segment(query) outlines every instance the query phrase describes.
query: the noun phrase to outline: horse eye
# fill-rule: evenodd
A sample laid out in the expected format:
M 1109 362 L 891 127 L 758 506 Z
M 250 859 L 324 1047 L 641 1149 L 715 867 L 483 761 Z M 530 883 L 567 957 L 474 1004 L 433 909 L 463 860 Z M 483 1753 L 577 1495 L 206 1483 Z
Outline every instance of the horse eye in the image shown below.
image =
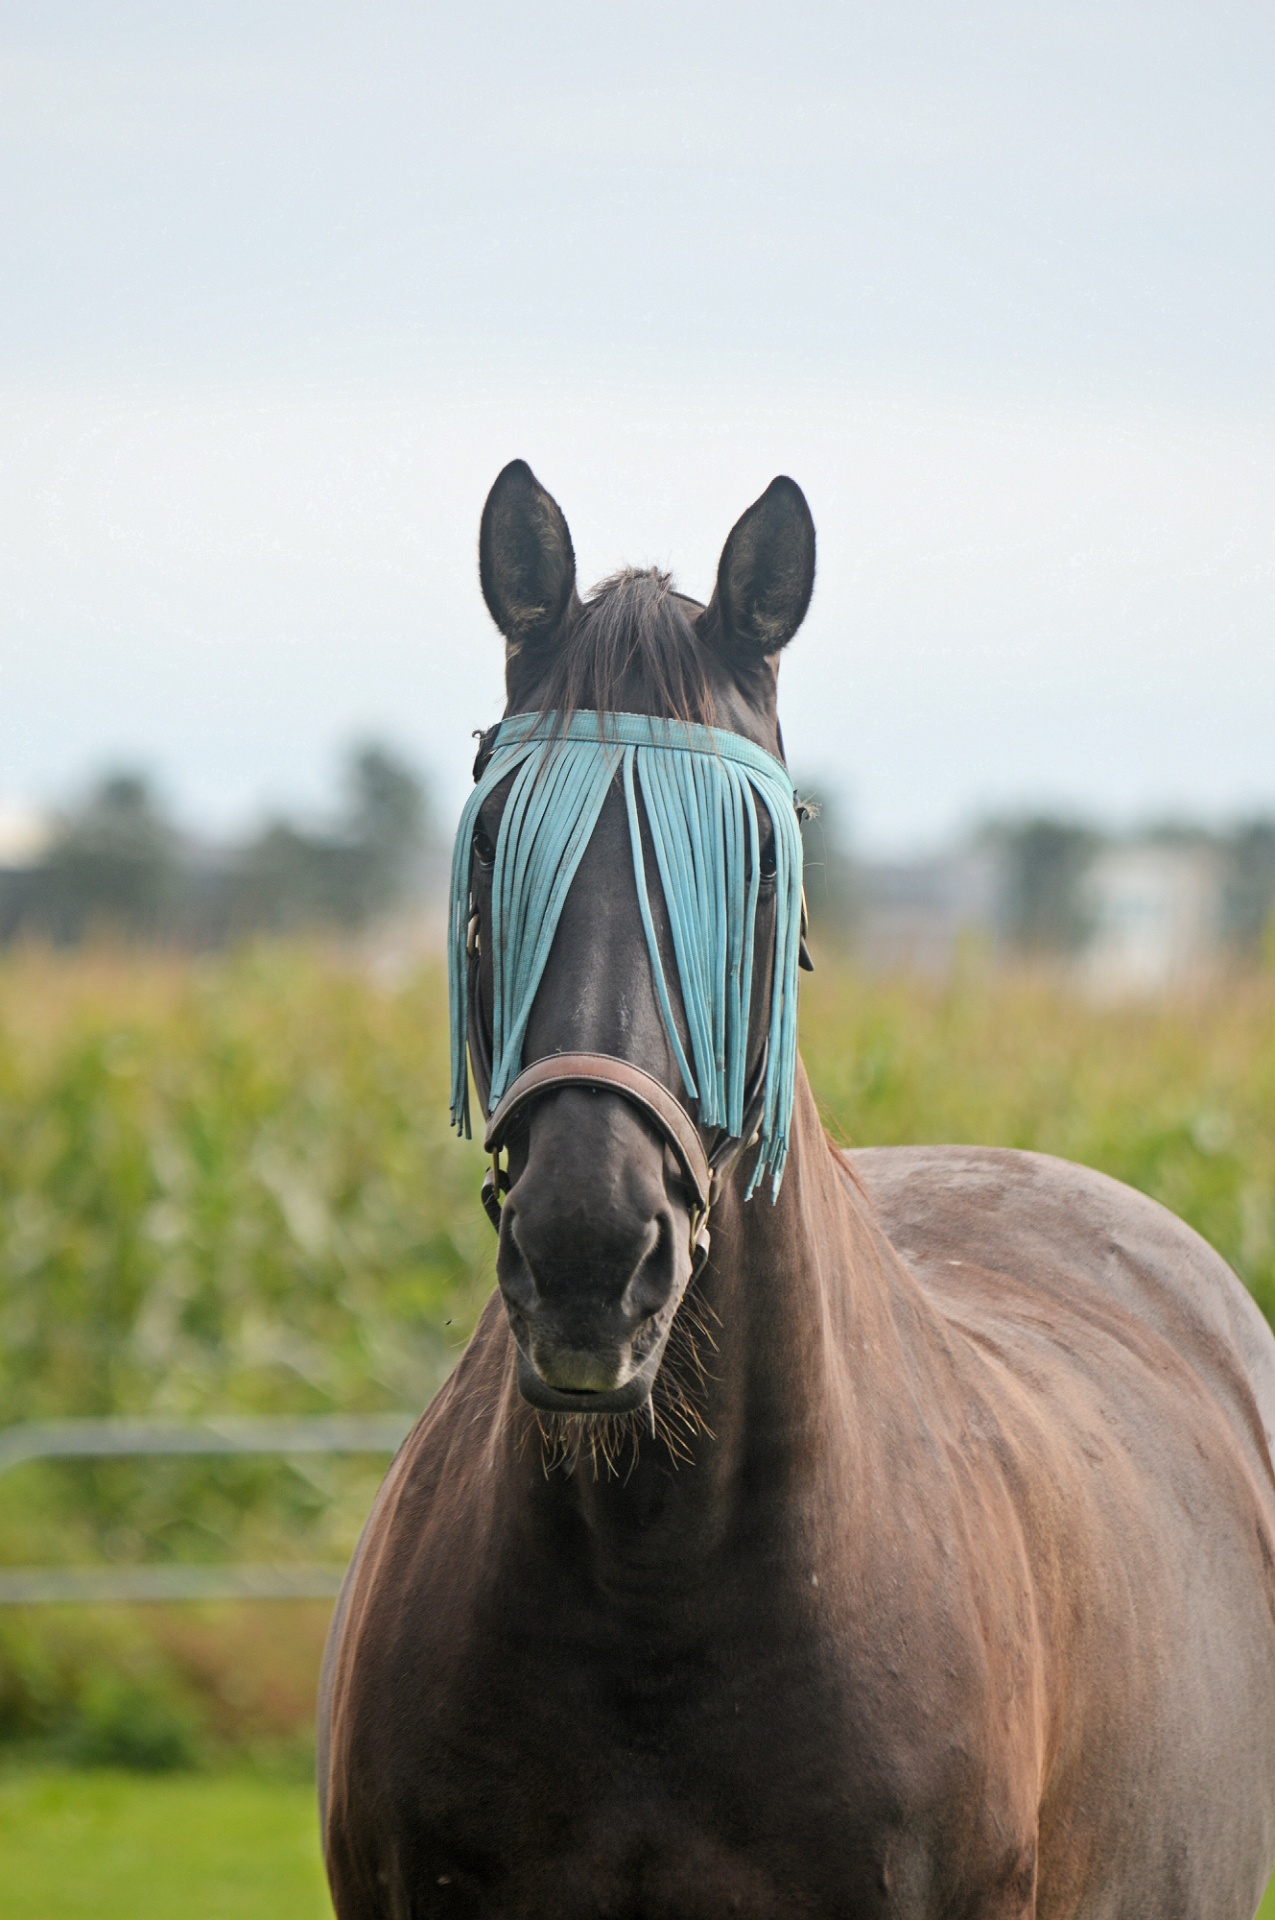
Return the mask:
M 496 854 L 496 848 L 484 826 L 480 822 L 475 829 L 473 837 L 473 850 L 480 864 L 489 867 L 494 865 Z
M 777 873 L 777 864 L 773 839 L 767 841 L 760 851 L 759 862 L 759 877 L 764 882 L 774 880 Z

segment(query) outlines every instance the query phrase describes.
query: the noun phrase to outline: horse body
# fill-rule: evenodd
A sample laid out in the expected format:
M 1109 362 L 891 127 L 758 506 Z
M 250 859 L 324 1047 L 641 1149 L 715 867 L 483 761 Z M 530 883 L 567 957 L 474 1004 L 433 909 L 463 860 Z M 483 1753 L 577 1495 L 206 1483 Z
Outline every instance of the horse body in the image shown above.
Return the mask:
M 1161 1207 L 1100 1174 L 1041 1156 L 962 1147 L 857 1152 L 852 1161 L 890 1236 L 961 1354 L 969 1431 L 981 1435 L 983 1470 L 999 1460 L 1025 1560 L 1045 1713 L 1038 1779 L 1040 1914 L 1251 1915 L 1261 1895 L 1275 1846 L 1275 1587 L 1271 1547 L 1275 1522 L 1275 1355 L 1266 1322 L 1233 1274 L 1202 1240 Z
M 873 1915 L 1251 1916 L 1271 1857 L 1275 1789 L 1275 1636 L 1271 1550 L 1275 1502 L 1266 1438 L 1275 1422 L 1275 1373 L 1255 1308 L 1219 1259 L 1173 1217 L 1112 1181 L 1040 1157 L 961 1149 L 871 1150 L 838 1164 L 803 1096 L 796 1159 L 777 1202 L 718 1223 L 704 1298 L 719 1322 L 694 1465 L 676 1468 L 654 1447 L 621 1479 L 544 1466 L 541 1431 L 512 1388 L 510 1335 L 497 1305 L 392 1469 L 353 1571 L 342 1633 L 329 1828 L 341 1918 L 471 1913 L 558 1920 Z
M 502 1291 L 387 1476 L 337 1608 L 325 1674 L 320 1766 L 329 1875 L 340 1920 L 414 1920 L 449 1914 L 512 1920 L 762 1920 L 1046 1916 L 1051 1920 L 1250 1920 L 1275 1855 L 1275 1344 L 1238 1281 L 1195 1235 L 1154 1204 L 1097 1175 L 1037 1156 L 960 1148 L 834 1152 L 799 1072 L 787 1173 L 774 1204 L 730 1177 L 714 1208 L 709 1262 L 672 1284 L 677 1326 L 701 1331 L 667 1351 L 652 1408 L 615 1420 L 534 1412 L 517 1391 L 518 1303 L 533 1297 L 510 1241 L 550 1194 L 561 1247 L 588 1249 L 569 1286 L 585 1291 L 636 1208 L 659 1210 L 664 1146 L 612 1094 L 564 1088 L 542 1104 L 520 1147 L 501 1229 Z M 660 1061 L 641 956 L 603 882 L 622 867 L 604 815 L 563 924 L 527 1058 L 581 1043 Z

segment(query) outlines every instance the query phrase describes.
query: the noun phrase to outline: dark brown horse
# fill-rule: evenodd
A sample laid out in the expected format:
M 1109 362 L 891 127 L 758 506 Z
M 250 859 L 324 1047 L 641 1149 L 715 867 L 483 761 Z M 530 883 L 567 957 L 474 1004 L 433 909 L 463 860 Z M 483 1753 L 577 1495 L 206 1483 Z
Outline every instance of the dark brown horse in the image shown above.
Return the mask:
M 467 1352 L 392 1466 L 345 1584 L 325 1671 L 321 1774 L 328 1869 L 340 1920 L 455 1915 L 552 1920 L 789 1920 L 877 1915 L 1251 1920 L 1275 1856 L 1275 1344 L 1243 1287 L 1204 1242 L 1154 1203 L 1093 1172 L 1037 1155 L 970 1148 L 834 1151 L 800 1072 L 782 1191 L 743 1200 L 747 1153 L 715 1200 L 708 1263 L 692 1274 L 687 1176 L 662 1126 L 620 1088 L 549 1084 L 514 1130 L 493 1297 Z M 692 715 L 778 751 L 776 657 L 804 617 L 813 579 L 814 531 L 800 490 L 777 480 L 731 533 L 708 609 L 675 594 L 659 575 L 623 574 L 580 602 L 566 521 L 521 462 L 498 479 L 484 515 L 480 572 L 488 605 L 507 639 L 509 712 L 572 707 Z M 620 798 L 611 796 L 573 885 L 526 1037 L 528 1063 L 580 1049 L 627 1059 L 672 1091 L 678 1084 L 651 982 Z M 493 794 L 475 836 L 472 887 L 481 930 L 503 794 Z M 472 1019 L 482 1028 L 490 958 L 485 954 Z

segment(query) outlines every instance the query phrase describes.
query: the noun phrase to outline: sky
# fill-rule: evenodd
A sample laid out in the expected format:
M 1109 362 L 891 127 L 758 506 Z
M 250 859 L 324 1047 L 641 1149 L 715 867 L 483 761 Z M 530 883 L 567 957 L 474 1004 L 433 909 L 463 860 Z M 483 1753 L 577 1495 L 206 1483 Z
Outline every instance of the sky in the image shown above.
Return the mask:
M 1259 4 L 753 4 L 338 5 L 226 0 L 215 8 L 4 0 L 0 34 L 0 806 L 63 801 L 102 767 L 142 764 L 192 827 L 235 833 L 269 808 L 320 809 L 349 740 L 382 737 L 432 771 L 444 814 L 460 805 L 475 730 L 500 711 L 501 649 L 476 587 L 476 530 L 486 488 L 509 457 L 527 457 L 568 514 L 584 582 L 626 563 L 661 565 L 703 599 L 731 523 L 780 471 L 809 495 L 821 542 L 815 603 L 780 673 L 785 739 L 802 783 L 839 801 L 866 850 L 934 846 L 985 815 L 1045 806 L 1123 824 L 1178 814 L 1221 821 L 1275 806 L 1275 114 L 1275 10 Z

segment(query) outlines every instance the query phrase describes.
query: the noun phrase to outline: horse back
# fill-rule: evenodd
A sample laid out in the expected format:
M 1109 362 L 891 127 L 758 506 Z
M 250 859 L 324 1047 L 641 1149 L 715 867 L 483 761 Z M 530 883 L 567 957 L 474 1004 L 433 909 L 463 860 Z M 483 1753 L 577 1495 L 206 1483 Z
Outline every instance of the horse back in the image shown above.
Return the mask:
M 1275 1513 L 1275 1339 L 1251 1296 L 1228 1265 L 1200 1236 L 1156 1201 L 1099 1172 L 1040 1153 L 967 1146 L 920 1146 L 854 1150 L 840 1155 L 866 1193 L 889 1239 L 948 1322 L 976 1333 L 1004 1333 L 1014 1323 L 1044 1326 L 1080 1367 L 1088 1350 L 1068 1336 L 1099 1325 L 1117 1343 L 1142 1338 L 1151 1364 L 1160 1342 L 1193 1375 L 1229 1424 L 1252 1474 L 1255 1488 Z

